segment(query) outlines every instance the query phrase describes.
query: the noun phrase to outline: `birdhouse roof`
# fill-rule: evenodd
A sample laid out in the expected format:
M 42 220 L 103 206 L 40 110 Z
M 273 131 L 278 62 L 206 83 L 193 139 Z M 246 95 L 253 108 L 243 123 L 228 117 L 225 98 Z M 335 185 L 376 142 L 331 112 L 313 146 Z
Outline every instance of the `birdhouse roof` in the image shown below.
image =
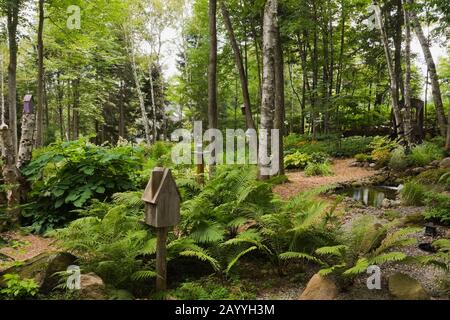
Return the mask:
M 144 192 L 142 199 L 146 202 L 152 204 L 157 204 L 161 197 L 162 193 L 169 193 L 181 200 L 181 196 L 179 190 L 173 177 L 169 169 L 164 169 L 163 177 L 154 197 L 152 197 L 152 189 L 151 191 L 152 182 L 150 181 L 147 186 Z
M 25 94 L 24 101 L 25 102 L 29 102 L 33 100 L 33 95 L 29 94 L 27 94 L 26 96 Z

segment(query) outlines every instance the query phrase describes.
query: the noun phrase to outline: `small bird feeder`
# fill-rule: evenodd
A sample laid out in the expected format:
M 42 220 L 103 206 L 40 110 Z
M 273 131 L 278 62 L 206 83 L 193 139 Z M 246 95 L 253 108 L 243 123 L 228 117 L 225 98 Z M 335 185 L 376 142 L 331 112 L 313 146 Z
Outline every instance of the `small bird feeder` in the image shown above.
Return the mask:
M 29 114 L 33 113 L 33 95 L 29 94 L 26 94 L 24 98 L 24 105 L 23 109 L 24 113 Z
M 170 170 L 163 168 L 157 167 L 152 171 L 152 176 L 144 192 L 142 199 L 146 203 L 145 216 L 145 223 L 156 228 L 157 237 L 156 260 L 156 273 L 157 271 L 156 288 L 157 291 L 165 291 L 167 287 L 166 278 L 167 280 L 167 250 L 166 245 L 169 227 L 177 225 L 180 221 L 180 209 L 181 197 L 178 188 Z
M 425 235 L 428 236 L 435 237 L 437 234 L 437 228 L 432 222 L 430 223 L 425 224 Z

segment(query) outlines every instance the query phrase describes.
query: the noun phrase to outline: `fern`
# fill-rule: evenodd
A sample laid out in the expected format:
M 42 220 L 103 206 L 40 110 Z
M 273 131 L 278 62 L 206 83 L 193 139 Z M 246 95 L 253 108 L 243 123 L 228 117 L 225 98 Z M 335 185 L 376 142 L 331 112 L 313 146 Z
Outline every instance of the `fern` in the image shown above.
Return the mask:
M 311 255 L 305 253 L 295 252 L 286 252 L 279 255 L 279 256 L 281 260 L 305 260 L 317 263 L 318 264 L 324 264 L 321 260 Z
M 157 277 L 157 273 L 155 271 L 149 270 L 141 270 L 136 272 L 131 275 L 131 279 L 135 281 L 142 281 Z
M 256 246 L 251 246 L 238 254 L 238 255 L 233 258 L 232 260 L 228 265 L 225 271 L 225 272 L 227 275 L 230 271 L 237 263 L 241 258 L 250 252 L 257 250 L 259 248 Z

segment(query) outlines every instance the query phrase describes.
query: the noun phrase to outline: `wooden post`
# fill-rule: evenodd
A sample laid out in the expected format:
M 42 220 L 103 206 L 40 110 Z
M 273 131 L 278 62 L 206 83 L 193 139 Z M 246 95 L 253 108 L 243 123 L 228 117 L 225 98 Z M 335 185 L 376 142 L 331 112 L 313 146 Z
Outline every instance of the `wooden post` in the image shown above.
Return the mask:
M 181 199 L 179 191 L 171 174 L 170 170 L 158 167 L 153 170 L 151 179 L 149 182 L 142 198 L 146 204 L 145 223 L 156 228 L 157 241 L 156 250 L 156 271 L 157 275 L 156 282 L 156 291 L 159 292 L 167 290 L 167 250 L 166 246 L 167 242 L 169 228 L 178 224 L 180 220 L 180 205 Z
M 156 283 L 156 291 L 159 292 L 167 290 L 167 250 L 166 246 L 168 234 L 168 230 L 167 226 L 162 228 L 156 228 L 157 235 L 156 262 L 156 270 L 157 274 Z

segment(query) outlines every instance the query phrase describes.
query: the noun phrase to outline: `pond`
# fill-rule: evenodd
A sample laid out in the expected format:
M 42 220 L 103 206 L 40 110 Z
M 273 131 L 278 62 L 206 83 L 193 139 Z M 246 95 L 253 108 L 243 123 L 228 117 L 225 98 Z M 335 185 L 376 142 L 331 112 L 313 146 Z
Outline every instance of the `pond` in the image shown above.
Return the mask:
M 363 186 L 359 187 L 349 187 L 338 191 L 339 194 L 351 197 L 355 200 L 360 202 L 367 206 L 371 206 L 379 208 L 382 204 L 383 200 L 386 199 L 395 200 L 397 195 L 398 189 L 397 187 L 377 186 Z

